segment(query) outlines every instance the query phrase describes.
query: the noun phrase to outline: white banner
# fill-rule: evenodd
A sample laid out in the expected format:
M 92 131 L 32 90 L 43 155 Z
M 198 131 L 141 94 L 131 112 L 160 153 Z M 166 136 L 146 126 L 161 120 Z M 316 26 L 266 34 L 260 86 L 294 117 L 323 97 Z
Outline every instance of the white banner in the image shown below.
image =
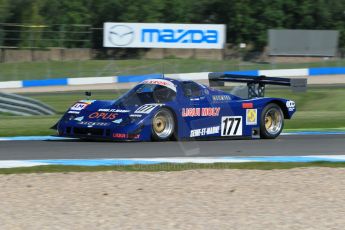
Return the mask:
M 202 49 L 220 49 L 224 48 L 225 40 L 225 25 L 219 24 L 181 24 L 159 23 L 112 23 L 108 22 L 104 24 L 103 47 L 121 47 L 128 48 L 126 47 L 147 48 L 179 48 Z

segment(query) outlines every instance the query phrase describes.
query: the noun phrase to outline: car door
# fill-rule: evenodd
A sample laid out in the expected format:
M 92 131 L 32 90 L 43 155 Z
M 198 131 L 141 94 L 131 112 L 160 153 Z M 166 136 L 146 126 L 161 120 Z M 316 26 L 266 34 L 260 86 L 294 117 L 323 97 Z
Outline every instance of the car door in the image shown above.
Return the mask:
M 219 135 L 220 131 L 220 124 L 219 120 L 220 106 L 214 106 L 210 99 L 209 92 L 207 88 L 201 85 L 194 82 L 188 81 L 189 82 L 184 82 L 182 87 L 184 95 L 186 99 L 186 103 L 181 112 L 182 116 L 185 121 L 184 136 L 191 137 L 202 137 Z

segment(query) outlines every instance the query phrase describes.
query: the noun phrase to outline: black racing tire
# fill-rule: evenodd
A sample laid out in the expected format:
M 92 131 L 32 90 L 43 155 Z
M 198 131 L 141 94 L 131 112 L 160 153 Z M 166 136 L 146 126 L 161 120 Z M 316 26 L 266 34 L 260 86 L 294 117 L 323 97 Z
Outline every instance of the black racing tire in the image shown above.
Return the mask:
M 175 118 L 173 113 L 170 109 L 166 108 L 160 108 L 154 115 L 152 119 L 151 125 L 152 131 L 152 139 L 155 141 L 167 141 L 172 139 L 175 137 L 176 123 Z
M 269 103 L 271 104 L 266 105 L 263 110 L 261 114 L 260 121 L 260 137 L 263 139 L 274 139 L 279 136 L 283 129 L 284 125 L 284 116 L 282 110 L 279 105 L 278 105 L 274 103 Z

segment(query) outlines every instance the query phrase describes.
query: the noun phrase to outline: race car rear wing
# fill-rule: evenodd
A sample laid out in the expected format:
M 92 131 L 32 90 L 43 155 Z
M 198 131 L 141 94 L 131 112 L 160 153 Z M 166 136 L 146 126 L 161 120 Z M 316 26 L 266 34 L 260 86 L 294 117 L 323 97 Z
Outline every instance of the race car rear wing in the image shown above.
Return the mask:
M 209 73 L 208 77 L 209 79 L 210 86 L 224 86 L 224 82 L 230 82 L 247 83 L 248 89 L 248 97 L 251 98 L 260 97 L 264 97 L 265 89 L 265 85 L 271 85 L 290 86 L 294 92 L 305 92 L 307 85 L 307 78 L 286 78 L 274 77 L 260 76 L 238 75 L 215 72 L 213 73 Z

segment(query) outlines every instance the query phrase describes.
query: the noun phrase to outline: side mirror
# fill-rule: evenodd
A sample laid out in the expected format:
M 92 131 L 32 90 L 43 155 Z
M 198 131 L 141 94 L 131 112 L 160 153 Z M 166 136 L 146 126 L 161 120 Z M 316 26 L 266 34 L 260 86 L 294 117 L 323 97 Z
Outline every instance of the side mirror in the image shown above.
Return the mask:
M 85 94 L 85 96 L 90 97 L 91 97 L 92 94 L 91 91 L 86 91 Z

